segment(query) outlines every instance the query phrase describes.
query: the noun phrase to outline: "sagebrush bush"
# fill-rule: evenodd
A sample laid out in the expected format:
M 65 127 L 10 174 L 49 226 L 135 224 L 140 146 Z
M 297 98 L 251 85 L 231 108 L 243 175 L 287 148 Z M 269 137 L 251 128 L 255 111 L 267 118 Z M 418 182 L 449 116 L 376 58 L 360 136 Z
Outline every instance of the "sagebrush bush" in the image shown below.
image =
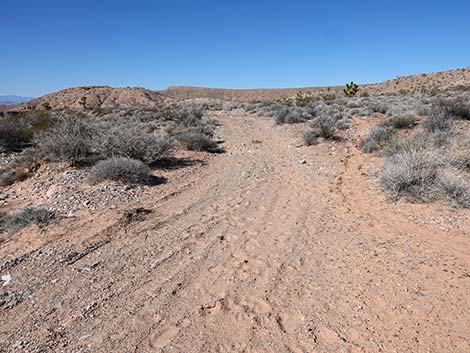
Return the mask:
M 115 157 L 122 157 L 139 160 L 147 164 L 151 164 L 166 157 L 173 146 L 173 141 L 167 134 L 157 131 L 150 131 L 148 127 L 142 124 L 124 124 L 116 125 L 106 124 L 100 127 L 93 140 L 93 147 L 100 159 L 105 159 Z
M 3 228 L 10 233 L 16 233 L 28 226 L 32 224 L 36 224 L 40 226 L 46 225 L 52 220 L 56 217 L 56 213 L 45 208 L 29 206 L 27 206 L 6 219 L 4 222 Z
M 90 162 L 94 157 L 92 140 L 93 136 L 93 130 L 88 122 L 82 117 L 66 116 L 60 118 L 57 124 L 48 130 L 40 134 L 36 138 L 36 143 L 39 151 L 45 156 L 53 160 L 67 162 L 73 165 L 78 165 Z
M 407 152 L 398 153 L 386 159 L 384 163 L 380 177 L 380 183 L 385 190 L 395 198 L 405 197 L 409 201 L 430 201 L 436 199 L 439 195 L 440 188 L 438 182 L 439 171 L 443 166 L 443 159 L 436 154 L 428 151 L 405 151 Z
M 385 126 L 390 126 L 394 128 L 395 129 L 409 129 L 415 126 L 417 122 L 417 117 L 409 115 L 406 115 L 402 116 L 396 116 L 391 118 L 387 120 L 382 124 Z
M 211 137 L 197 130 L 192 129 L 188 129 L 180 132 L 174 136 L 186 149 L 196 151 L 204 151 L 216 153 L 221 151 L 217 143 L 212 140 L 211 141 Z
M 456 98 L 442 99 L 437 100 L 436 105 L 445 111 L 446 115 L 450 117 L 459 119 L 470 120 L 470 101 L 469 101 L 463 97 L 454 97 Z
M 391 156 L 398 153 L 414 151 L 419 151 L 427 149 L 432 145 L 432 138 L 428 135 L 424 133 L 417 133 L 413 135 L 406 138 L 391 138 L 385 145 L 382 151 L 383 155 L 387 156 Z
M 21 119 L 5 118 L 0 118 L 0 152 L 18 151 L 29 145 L 33 137 L 32 130 Z
M 149 183 L 151 171 L 142 161 L 128 158 L 117 157 L 119 158 L 110 158 L 99 162 L 94 166 L 91 169 L 87 178 L 88 183 L 93 184 L 106 180 L 117 181 L 132 184 L 145 184 Z
M 385 126 L 380 124 L 373 128 L 370 132 L 368 136 L 361 142 L 362 146 L 362 150 L 367 153 L 371 153 L 377 151 L 388 142 L 393 138 L 395 130 L 392 126 Z
M 336 126 L 336 120 L 329 116 L 321 116 L 317 118 L 312 122 L 313 131 L 316 137 L 321 137 L 328 140 L 332 140 L 338 138 Z
M 428 118 L 425 120 L 424 125 L 425 130 L 432 133 L 442 131 L 448 131 L 452 129 L 453 123 L 449 116 L 447 112 L 443 107 L 439 106 L 433 106 L 428 113 Z
M 317 138 L 315 131 L 311 130 L 309 131 L 305 131 L 303 134 L 303 140 L 305 145 L 308 146 L 314 145 L 318 143 Z
M 461 207 L 470 208 L 470 185 L 469 176 L 458 169 L 451 168 L 447 168 L 440 171 L 438 181 L 439 185 L 447 197 Z

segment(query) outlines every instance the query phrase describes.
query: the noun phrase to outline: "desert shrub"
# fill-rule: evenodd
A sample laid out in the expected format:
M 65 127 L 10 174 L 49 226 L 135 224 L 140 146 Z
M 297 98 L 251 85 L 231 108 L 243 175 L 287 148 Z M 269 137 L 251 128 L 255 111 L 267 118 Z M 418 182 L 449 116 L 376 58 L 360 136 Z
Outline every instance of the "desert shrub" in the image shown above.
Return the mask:
M 380 124 L 373 128 L 370 132 L 368 136 L 363 140 L 361 144 L 362 146 L 362 150 L 367 153 L 371 153 L 378 150 L 388 142 L 391 140 L 395 131 L 394 127 L 381 125 Z
M 470 102 L 462 97 L 454 97 L 456 98 L 445 99 L 441 99 L 436 102 L 436 105 L 443 109 L 449 117 L 451 117 L 459 119 L 470 120 Z
M 99 128 L 93 141 L 94 149 L 101 160 L 114 157 L 121 157 L 139 160 L 147 164 L 153 163 L 167 156 L 173 144 L 172 139 L 166 134 L 159 131 L 151 131 L 148 126 L 141 124 L 125 124 L 119 125 L 105 124 Z
M 10 233 L 16 233 L 23 229 L 32 224 L 36 224 L 40 226 L 46 225 L 57 216 L 54 212 L 44 208 L 38 207 L 27 206 L 11 216 L 6 218 L 3 225 L 4 229 Z
M 317 137 L 321 137 L 330 140 L 338 138 L 336 126 L 336 121 L 334 118 L 327 116 L 320 116 L 313 121 L 313 130 L 316 136 Z
M 111 158 L 98 162 L 90 171 L 87 180 L 91 185 L 101 181 L 108 180 L 117 181 L 132 184 L 145 184 L 149 182 L 150 176 L 150 170 L 142 161 L 128 158 L 117 157 L 119 158 Z
M 387 104 L 383 102 L 372 102 L 369 106 L 369 107 L 373 112 L 382 114 L 386 114 L 389 108 Z
M 424 125 L 425 130 L 432 133 L 439 131 L 448 131 L 452 129 L 453 123 L 446 111 L 443 107 L 437 106 L 433 106 L 428 113 L 428 118 L 425 120 Z
M 33 134 L 31 130 L 25 123 L 22 119 L 6 118 L 0 119 L 0 152 L 3 151 L 7 152 L 12 151 L 18 151 L 22 149 L 30 143 L 33 137 Z
M 403 116 L 396 116 L 391 118 L 384 122 L 385 127 L 386 126 L 390 126 L 396 129 L 407 129 L 411 128 L 416 125 L 418 119 L 414 116 L 409 115 L 405 115 Z
M 305 107 L 306 106 L 313 101 L 314 98 L 311 92 L 305 93 L 299 91 L 296 96 L 295 98 L 295 102 L 297 106 L 301 107 Z
M 27 148 L 19 154 L 15 156 L 15 158 L 2 168 L 0 168 L 0 186 L 7 186 L 19 181 L 26 179 L 28 177 L 39 168 L 40 164 L 40 157 L 33 148 Z
M 392 197 L 397 198 L 404 197 L 408 200 L 413 201 L 430 201 L 436 199 L 439 194 L 438 175 L 443 163 L 442 159 L 433 153 L 426 151 L 408 151 L 406 152 L 398 153 L 386 159 L 383 166 L 379 181 L 382 186 Z
M 293 109 L 289 111 L 289 113 L 285 116 L 284 121 L 284 123 L 291 124 L 300 123 L 305 122 L 307 117 L 303 111 L 304 110 L 298 109 Z
M 303 134 L 303 140 L 305 145 L 308 146 L 314 145 L 318 143 L 317 138 L 316 132 L 312 130 L 308 131 L 305 131 Z
M 286 116 L 289 114 L 289 110 L 286 106 L 275 111 L 274 116 L 274 120 L 277 125 L 281 125 L 285 123 Z
M 440 171 L 438 181 L 439 186 L 443 191 L 446 196 L 453 201 L 458 205 L 465 208 L 470 208 L 470 184 L 468 176 L 461 172 L 460 170 L 456 169 L 447 168 Z
M 423 133 L 418 133 L 409 137 L 400 139 L 401 138 L 391 138 L 386 144 L 383 149 L 382 153 L 386 156 L 391 156 L 400 153 L 414 151 L 419 151 L 424 150 L 430 147 L 431 141 L 430 136 Z
M 76 117 L 69 116 L 60 118 L 57 124 L 50 129 L 36 136 L 36 143 L 39 151 L 48 158 L 55 160 L 67 162 L 73 165 L 79 165 L 89 162 L 93 157 L 93 148 L 92 144 L 93 130 L 83 117 Z
M 183 146 L 189 150 L 198 151 L 217 152 L 221 151 L 217 143 L 211 140 L 210 136 L 193 129 L 189 129 L 181 132 L 175 135 L 175 137 Z

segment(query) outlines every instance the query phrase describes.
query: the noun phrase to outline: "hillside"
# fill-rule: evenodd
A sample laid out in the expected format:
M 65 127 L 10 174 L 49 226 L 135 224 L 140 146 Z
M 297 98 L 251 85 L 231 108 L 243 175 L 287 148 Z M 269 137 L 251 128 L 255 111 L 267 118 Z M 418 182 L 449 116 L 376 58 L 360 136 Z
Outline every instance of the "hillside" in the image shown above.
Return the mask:
M 175 99 L 208 98 L 246 102 L 255 101 L 269 101 L 293 96 L 300 92 L 308 92 L 320 97 L 326 94 L 342 94 L 342 87 L 311 87 L 276 89 L 222 89 L 195 87 L 180 86 L 178 87 L 171 87 L 159 93 L 164 96 Z M 405 92 L 410 92 L 438 89 L 444 90 L 459 86 L 470 87 L 470 68 L 466 68 L 427 74 L 423 74 L 401 77 L 379 83 L 361 85 L 361 93 L 366 93 L 370 95 L 375 95 Z
M 343 86 L 264 89 L 226 89 L 180 86 L 170 87 L 164 90 L 158 91 L 135 87 L 119 88 L 104 86 L 87 86 L 85 87 L 69 88 L 58 92 L 49 94 L 18 106 L 14 108 L 10 106 L 0 106 L 0 111 L 15 109 L 43 109 L 46 104 L 54 109 L 70 108 L 75 109 L 83 108 L 83 99 L 85 99 L 86 107 L 90 109 L 136 106 L 148 109 L 153 109 L 159 106 L 166 100 L 181 100 L 201 98 L 206 99 L 217 99 L 240 102 L 269 101 L 295 96 L 299 92 L 309 93 L 318 98 L 322 98 L 342 95 Z M 410 93 L 423 91 L 444 90 L 455 88 L 470 87 L 470 68 L 465 68 L 442 72 L 401 77 L 379 83 L 360 85 L 360 95 L 378 95 L 398 93 Z
M 44 107 L 44 104 L 48 104 L 52 108 L 57 109 L 66 108 L 82 108 L 84 99 L 87 108 L 93 109 L 100 108 L 112 108 L 118 106 L 124 107 L 127 106 L 138 106 L 146 108 L 156 108 L 165 100 L 158 92 L 142 88 L 115 88 L 104 86 L 89 86 L 85 87 L 70 88 L 44 96 L 27 103 L 24 107 L 35 109 Z

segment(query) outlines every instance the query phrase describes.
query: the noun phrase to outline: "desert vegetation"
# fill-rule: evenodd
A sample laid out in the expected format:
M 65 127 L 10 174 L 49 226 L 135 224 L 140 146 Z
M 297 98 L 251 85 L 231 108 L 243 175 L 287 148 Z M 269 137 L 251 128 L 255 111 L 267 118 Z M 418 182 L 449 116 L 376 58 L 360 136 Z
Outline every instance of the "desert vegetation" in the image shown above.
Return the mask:
M 79 110 L 55 109 L 48 104 L 46 109 L 10 113 L 0 118 L 0 151 L 2 158 L 0 169 L 0 185 L 5 187 L 27 179 L 38 172 L 41 168 L 54 169 L 56 165 L 62 165 L 66 168 L 72 168 L 70 173 L 76 178 L 76 182 L 81 180 L 90 186 L 90 195 L 94 195 L 93 190 L 102 188 L 101 184 L 105 185 L 103 190 L 108 190 L 107 183 L 114 183 L 113 193 L 119 193 L 119 184 L 123 187 L 127 184 L 149 187 L 156 185 L 153 173 L 179 149 L 202 152 L 223 152 L 218 144 L 213 140 L 214 132 L 217 122 L 205 113 L 210 109 L 222 109 L 222 103 L 216 105 L 205 102 L 183 102 L 165 104 L 155 108 L 138 107 L 98 109 L 87 108 Z M 2 230 L 16 232 L 32 223 L 43 225 L 47 224 L 45 211 L 41 207 L 37 208 L 32 207 L 16 213 L 11 212 L 3 217 Z M 132 192 L 126 189 L 122 189 L 124 193 Z

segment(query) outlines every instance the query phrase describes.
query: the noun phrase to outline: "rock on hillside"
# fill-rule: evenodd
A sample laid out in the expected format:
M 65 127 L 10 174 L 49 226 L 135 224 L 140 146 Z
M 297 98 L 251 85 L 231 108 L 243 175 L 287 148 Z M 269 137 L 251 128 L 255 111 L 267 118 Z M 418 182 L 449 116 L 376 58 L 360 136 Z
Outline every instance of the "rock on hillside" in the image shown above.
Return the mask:
M 46 103 L 53 109 L 73 108 L 74 109 L 83 109 L 83 102 L 85 102 L 85 107 L 89 109 L 122 107 L 129 106 L 140 106 L 146 108 L 156 108 L 164 102 L 165 98 L 157 92 L 142 88 L 115 88 L 104 86 L 91 86 L 87 87 L 80 87 L 67 89 L 41 97 L 25 104 L 24 107 L 32 109 L 42 109 Z

